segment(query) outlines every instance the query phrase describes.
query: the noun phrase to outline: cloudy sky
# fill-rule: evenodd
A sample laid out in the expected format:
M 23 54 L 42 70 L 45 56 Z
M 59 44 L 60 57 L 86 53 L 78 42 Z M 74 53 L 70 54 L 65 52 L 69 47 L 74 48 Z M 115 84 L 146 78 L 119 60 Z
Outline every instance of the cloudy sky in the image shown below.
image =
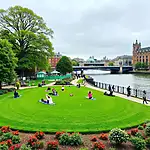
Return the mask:
M 143 46 L 150 46 L 150 10 L 149 8 L 150 4 L 150 0 L 5 0 L 3 1 L 1 0 L 1 8 L 6 9 L 11 6 L 20 5 L 32 9 L 34 12 L 43 17 L 48 27 L 52 28 L 54 32 L 53 44 L 56 52 L 60 52 L 64 55 L 72 57 L 80 57 L 87 58 L 92 55 L 99 59 L 105 56 L 111 58 L 120 55 L 128 54 L 132 54 L 132 43 L 137 39 L 141 41 Z

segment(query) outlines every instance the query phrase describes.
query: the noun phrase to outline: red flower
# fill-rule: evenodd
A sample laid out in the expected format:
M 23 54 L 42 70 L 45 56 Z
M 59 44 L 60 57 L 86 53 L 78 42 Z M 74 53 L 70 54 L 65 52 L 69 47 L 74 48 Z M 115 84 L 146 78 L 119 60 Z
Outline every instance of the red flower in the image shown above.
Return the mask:
M 8 146 L 8 147 L 12 146 L 12 140 L 10 139 L 6 141 L 6 143 Z
M 0 130 L 4 133 L 10 132 L 10 130 L 9 126 L 3 126 Z
M 17 144 L 12 146 L 8 149 L 11 150 L 19 150 L 21 146 L 21 144 Z
M 97 137 L 95 136 L 94 135 L 91 139 L 91 141 L 96 142 L 97 141 Z
M 16 131 L 12 131 L 12 134 L 15 135 L 19 135 L 19 131 L 18 130 Z
M 138 129 L 136 128 L 132 129 L 131 130 L 131 135 L 136 135 L 134 134 L 138 133 Z
M 43 139 L 45 134 L 43 133 L 45 132 L 39 131 L 41 132 L 36 132 L 35 135 L 37 138 L 38 139 Z
M 51 141 L 47 142 L 47 149 L 51 149 L 55 150 L 56 149 L 57 150 L 58 148 L 58 142 L 56 141 Z
M 105 145 L 101 142 L 94 142 L 93 145 L 92 149 L 93 149 L 96 150 L 94 149 L 100 150 L 104 150 L 105 149 Z
M 56 132 L 55 134 L 55 138 L 58 139 L 59 139 L 60 136 L 64 133 L 66 132 Z
M 101 134 L 100 134 L 99 138 L 102 140 L 108 140 L 108 135 L 104 133 L 103 133 Z
M 129 136 L 130 138 L 131 136 L 131 131 L 128 131 L 127 133 Z
M 6 141 L 2 141 L 1 143 L 0 141 L 0 145 L 2 145 L 6 144 Z

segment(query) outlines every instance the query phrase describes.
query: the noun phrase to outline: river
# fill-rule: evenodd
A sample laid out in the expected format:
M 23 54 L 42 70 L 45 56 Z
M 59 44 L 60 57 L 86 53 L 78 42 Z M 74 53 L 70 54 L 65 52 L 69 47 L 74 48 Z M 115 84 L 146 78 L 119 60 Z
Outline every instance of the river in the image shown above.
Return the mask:
M 122 86 L 126 87 L 130 85 L 131 87 L 132 88 L 142 90 L 147 90 L 145 91 L 150 92 L 150 75 L 136 74 L 110 74 L 110 72 L 103 71 L 97 70 L 87 70 L 89 71 L 84 71 L 85 74 L 89 74 L 90 76 L 94 78 L 95 81 L 100 82 L 107 83 L 109 84 Z

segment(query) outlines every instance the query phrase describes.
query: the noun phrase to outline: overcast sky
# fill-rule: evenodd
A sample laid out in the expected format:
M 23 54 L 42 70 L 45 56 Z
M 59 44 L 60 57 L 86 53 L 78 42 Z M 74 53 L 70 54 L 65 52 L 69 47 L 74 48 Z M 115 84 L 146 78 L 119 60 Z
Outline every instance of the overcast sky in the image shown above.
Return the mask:
M 150 46 L 150 0 L 5 0 L 3 1 L 1 0 L 0 8 L 6 9 L 11 6 L 20 5 L 32 9 L 34 12 L 43 17 L 48 27 L 52 28 L 54 32 L 53 44 L 56 52 L 60 52 L 64 55 L 72 57 L 80 57 L 87 58 L 92 55 L 99 59 L 105 56 L 111 58 L 120 55 L 128 54 L 132 54 L 132 43 L 137 39 L 141 41 L 143 46 Z

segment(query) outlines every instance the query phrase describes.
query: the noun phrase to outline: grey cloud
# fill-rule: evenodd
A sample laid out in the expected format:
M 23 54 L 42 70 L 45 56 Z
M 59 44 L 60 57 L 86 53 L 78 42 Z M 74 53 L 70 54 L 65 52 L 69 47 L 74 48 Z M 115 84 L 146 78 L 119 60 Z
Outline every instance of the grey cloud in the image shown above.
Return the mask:
M 118 55 L 131 54 L 132 52 L 132 44 L 137 38 L 141 41 L 143 46 L 150 46 L 150 41 L 149 37 L 150 33 L 150 20 L 149 22 L 150 14 L 150 10 L 149 8 L 150 4 L 150 0 L 128 0 L 124 1 L 118 0 L 58 0 L 44 0 L 40 1 L 36 0 L 28 0 L 24 1 L 16 0 L 6 0 L 1 3 L 1 7 L 5 9 L 13 5 L 19 5 L 27 7 L 34 10 L 37 14 L 43 17 L 49 27 L 51 27 L 54 31 L 54 40 L 52 40 L 56 51 L 73 57 L 80 56 L 86 58 L 92 55 L 96 56 L 98 58 L 102 58 L 103 56 L 114 57 Z

